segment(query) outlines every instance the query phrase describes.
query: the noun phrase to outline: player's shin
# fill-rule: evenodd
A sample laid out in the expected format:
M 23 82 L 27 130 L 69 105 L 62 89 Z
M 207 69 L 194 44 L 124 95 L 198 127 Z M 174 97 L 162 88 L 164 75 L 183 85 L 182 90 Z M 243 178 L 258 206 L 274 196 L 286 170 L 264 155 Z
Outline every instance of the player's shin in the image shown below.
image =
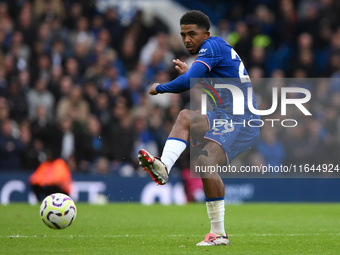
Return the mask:
M 185 149 L 187 145 L 187 142 L 181 139 L 169 137 L 166 142 L 163 151 L 161 158 L 161 160 L 166 166 L 169 174 L 172 167 L 175 163 L 181 154 Z
M 224 220 L 225 206 L 224 197 L 217 197 L 215 198 L 206 198 L 206 203 L 208 215 L 211 223 L 211 228 L 210 233 L 213 233 L 217 235 L 225 236 L 226 234 L 224 226 Z

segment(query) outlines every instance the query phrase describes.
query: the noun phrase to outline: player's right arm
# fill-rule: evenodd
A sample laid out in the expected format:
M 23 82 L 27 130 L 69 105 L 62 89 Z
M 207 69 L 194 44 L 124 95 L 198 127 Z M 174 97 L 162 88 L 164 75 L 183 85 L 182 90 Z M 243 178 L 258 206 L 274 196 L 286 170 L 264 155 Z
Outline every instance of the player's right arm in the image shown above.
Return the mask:
M 199 78 L 203 77 L 204 74 L 209 71 L 208 67 L 204 64 L 200 62 L 195 62 L 189 69 L 187 72 L 168 83 L 162 84 L 160 84 L 154 83 L 149 92 L 150 95 L 155 95 L 158 93 L 180 93 L 188 90 L 191 88 L 190 83 L 190 79 L 193 78 Z M 194 85 L 195 83 L 191 84 Z
M 150 95 L 156 95 L 159 93 L 156 91 L 156 87 L 161 84 L 157 83 L 154 83 L 150 89 L 149 92 Z

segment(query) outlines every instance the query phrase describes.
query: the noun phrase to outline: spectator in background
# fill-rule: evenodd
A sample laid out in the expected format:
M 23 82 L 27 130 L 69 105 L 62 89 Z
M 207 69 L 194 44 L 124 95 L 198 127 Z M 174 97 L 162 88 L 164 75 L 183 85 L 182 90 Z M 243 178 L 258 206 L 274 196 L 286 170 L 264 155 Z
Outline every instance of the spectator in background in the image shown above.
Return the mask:
M 20 131 L 19 124 L 21 124 L 17 122 L 13 119 L 11 119 L 10 114 L 10 110 L 7 99 L 6 101 L 6 98 L 0 97 L 0 126 L 4 123 L 8 121 L 10 121 L 11 125 L 11 136 L 16 139 L 18 139 L 20 136 Z
M 315 65 L 314 58 L 315 60 L 314 52 L 314 48 L 315 40 L 314 40 L 312 35 L 309 33 L 304 32 L 299 35 L 297 44 L 297 48 L 295 53 L 295 57 L 291 66 L 292 70 L 292 76 L 294 75 L 294 71 L 297 69 L 302 69 L 306 72 L 306 76 L 309 77 L 314 77 L 318 74 Z
M 4 97 L 0 97 L 0 124 L 1 126 L 3 122 L 10 118 L 10 110 L 9 108 L 7 99 Z
M 38 140 L 36 140 L 32 137 L 32 133 L 29 121 L 27 120 L 26 120 L 21 122 L 20 127 L 20 141 L 23 143 L 24 147 L 24 151 L 22 151 L 21 156 L 21 168 L 27 170 L 32 170 L 36 169 L 41 162 L 40 160 L 44 161 L 44 158 L 41 158 L 41 154 L 40 156 L 38 151 L 44 149 L 42 144 L 41 142 L 42 147 L 38 149 L 39 145 L 38 144 L 34 144 Z
M 147 66 L 146 75 L 146 79 L 147 83 L 150 83 L 155 80 L 156 77 L 155 77 L 158 72 L 162 71 L 167 69 L 167 64 L 164 62 L 165 58 L 164 54 L 165 52 L 163 50 L 159 49 L 160 50 L 155 50 L 152 55 L 151 61 L 150 62 Z
M 235 24 L 235 31 L 232 32 L 229 37 L 227 41 L 229 42 L 231 46 L 233 46 L 235 50 L 239 55 L 242 60 L 247 68 L 247 64 L 250 60 L 250 56 L 249 51 L 252 47 L 251 34 L 250 36 L 248 26 L 245 21 L 244 23 L 243 21 L 240 21 Z
M 277 21 L 277 32 L 275 37 L 276 39 L 276 43 L 278 47 L 293 46 L 296 38 L 295 39 L 298 28 L 298 18 L 297 13 L 294 6 L 293 0 L 280 0 Z
M 73 119 L 69 116 L 65 116 L 63 117 L 62 117 L 59 123 L 59 130 L 56 137 L 52 140 L 54 145 L 53 148 L 54 151 L 58 151 L 60 147 L 60 157 L 67 162 L 70 160 L 74 160 L 74 156 L 76 145 L 76 136 L 74 132 L 73 131 Z
M 75 154 L 78 165 L 80 171 L 87 172 L 95 162 L 98 159 L 102 156 L 107 156 L 106 148 L 107 144 L 106 146 L 102 137 L 102 130 L 101 124 L 95 115 L 90 115 L 87 120 L 86 130 L 83 134 L 77 135 L 76 140 Z
M 90 109 L 90 111 L 92 114 L 96 106 L 95 105 L 97 97 L 99 93 L 95 85 L 91 82 L 86 82 L 84 86 L 83 91 L 84 98 L 88 104 Z
M 265 5 L 264 4 L 260 4 L 255 8 L 254 15 L 252 22 L 258 27 L 261 32 L 262 36 L 261 34 L 262 39 L 266 38 L 266 40 L 271 40 L 275 33 L 275 21 L 273 12 Z M 263 35 L 269 36 L 267 37 L 263 37 Z
M 17 72 L 16 63 L 15 59 L 13 55 L 8 53 L 9 54 L 6 54 L 3 60 L 3 64 L 5 73 L 6 83 L 2 85 L 7 85 L 16 74 Z
M 70 7 L 69 10 L 71 11 L 67 12 L 66 13 L 66 17 L 64 22 L 64 26 L 69 30 L 75 30 L 77 25 L 77 21 L 79 20 L 83 13 L 83 8 L 80 2 L 73 2 Z M 65 6 L 67 11 L 69 6 Z
M 81 74 L 80 74 L 77 60 L 74 58 L 69 58 L 66 60 L 65 67 L 65 71 L 66 75 L 67 75 L 72 79 L 73 83 L 79 85 L 83 85 L 83 79 Z
M 118 18 L 118 14 L 115 8 L 108 8 L 105 13 L 104 16 L 104 26 L 109 30 L 112 40 L 111 44 L 114 49 L 117 50 L 118 50 L 120 46 L 120 42 L 119 38 L 121 38 L 122 32 L 122 27 Z
M 28 114 L 29 118 L 31 121 L 36 118 L 37 109 L 40 105 L 46 108 L 48 120 L 50 121 L 54 119 L 54 102 L 55 100 L 53 94 L 49 91 L 47 89 L 47 81 L 43 79 L 40 79 L 36 81 L 35 86 L 34 88 L 29 90 L 27 94 L 28 110 Z
M 31 51 L 29 47 L 24 42 L 22 33 L 19 31 L 14 31 L 12 35 L 11 41 L 10 44 L 9 53 L 13 55 L 17 61 L 17 67 L 19 70 L 23 70 L 28 67 L 27 66 L 30 56 Z
M 38 167 L 40 163 L 46 160 L 46 154 L 43 142 L 39 139 L 36 138 L 32 138 L 31 142 L 27 144 L 27 145 L 21 159 L 22 161 L 22 169 L 32 171 Z
M 62 22 L 61 18 L 58 17 L 54 18 L 50 24 L 49 48 L 48 52 L 52 52 L 54 47 L 54 52 L 58 54 L 58 53 L 63 57 L 67 57 L 72 54 L 72 45 L 71 45 L 69 36 L 68 31 L 65 27 L 62 26 Z
M 285 140 L 285 144 L 287 149 L 287 158 L 286 163 L 289 164 L 304 164 L 308 153 L 308 143 L 306 135 L 306 129 L 301 125 L 299 125 L 292 129 L 289 135 Z
M 155 105 L 159 106 L 164 110 L 168 108 L 170 106 L 171 94 L 163 93 L 165 94 L 161 94 L 157 96 L 159 97 L 153 97 L 149 95 L 146 96 L 148 101 L 152 104 Z M 150 80 L 150 84 L 155 81 L 157 81 L 162 84 L 166 83 L 170 81 L 170 78 L 168 72 L 165 70 L 161 70 L 156 73 L 154 78 L 151 82 Z M 150 113 L 152 112 L 151 110 Z
M 131 41 L 133 44 L 133 48 L 135 49 L 135 53 L 138 58 L 139 56 L 142 48 L 147 42 L 152 33 L 149 26 L 145 24 L 144 15 L 143 11 L 141 10 L 137 10 L 130 24 L 125 27 L 124 30 L 124 42 Z
M 6 72 L 5 67 L 1 66 L 0 67 L 0 94 L 1 96 L 5 96 L 7 93 L 8 83 L 6 77 Z
M 285 162 L 285 158 L 286 154 L 285 149 L 283 144 L 278 138 L 276 134 L 276 130 L 271 127 L 267 127 L 269 128 L 264 128 L 261 132 L 260 140 L 259 141 L 256 146 L 256 151 L 263 155 L 264 160 L 267 165 L 275 166 L 279 166 L 284 164 Z
M 83 94 L 82 90 L 80 86 L 74 85 L 69 92 L 68 95 L 63 97 L 59 102 L 57 106 L 57 110 L 56 114 L 57 118 L 59 121 L 66 117 L 67 116 L 72 116 L 73 120 L 77 122 L 77 124 L 81 124 L 80 125 L 84 124 L 88 116 L 89 112 L 89 106 L 85 99 L 84 99 L 82 94 Z
M 96 86 L 98 90 L 101 86 L 105 77 L 106 68 L 108 67 L 108 60 L 105 51 L 102 49 L 99 50 L 102 51 L 102 52 L 95 56 L 96 59 L 94 63 L 87 68 L 84 74 L 84 79 L 96 85 Z
M 314 4 L 310 2 L 305 2 L 300 5 L 301 9 L 299 13 L 299 24 L 298 28 L 299 32 L 306 32 L 312 35 L 313 38 L 316 38 L 318 30 L 319 24 L 318 9 L 317 5 Z
M 1 122 L 0 145 L 0 169 L 3 170 L 19 170 L 21 167 L 21 161 L 20 157 L 24 150 L 24 146 L 23 144 L 19 139 L 14 137 L 12 133 L 13 131 L 13 125 L 10 119 L 6 119 Z
M 74 50 L 74 57 L 76 60 L 78 64 L 78 70 L 80 75 L 82 75 L 85 73 L 86 69 L 89 64 L 90 60 L 89 57 L 89 53 L 90 49 L 86 43 L 79 43 L 75 45 Z
M 227 42 L 230 35 L 231 32 L 230 25 L 229 21 L 226 19 L 220 19 L 218 22 L 217 27 L 218 25 L 218 32 L 217 36 L 218 36 L 225 40 Z
M 61 86 L 63 74 L 63 68 L 60 66 L 57 65 L 53 67 L 51 71 L 51 78 L 48 84 L 48 89 L 53 95 L 55 99 L 55 103 L 57 104 L 61 96 Z
M 91 26 L 90 30 L 92 35 L 95 39 L 96 40 L 98 40 L 99 35 L 99 31 L 104 28 L 104 19 L 102 15 L 95 15 L 92 20 L 91 25 Z
M 119 70 L 117 67 L 113 66 L 109 66 L 106 71 L 106 74 L 104 79 L 103 80 L 103 84 L 102 88 L 104 91 L 108 91 L 112 85 L 116 85 L 120 87 L 119 88 L 123 90 L 127 88 L 127 79 L 123 76 L 121 75 Z
M 146 148 L 150 153 L 154 153 L 154 154 L 158 153 L 158 149 L 153 132 L 150 129 L 147 122 L 148 117 L 147 116 L 146 112 L 143 112 L 139 111 L 134 121 L 134 127 L 135 139 L 134 148 L 135 154 L 137 154 L 139 149 L 142 148 Z
M 109 174 L 110 174 L 110 161 L 105 157 L 101 157 L 97 159 L 94 164 L 91 168 L 91 172 L 94 174 L 97 174 L 105 176 Z
M 264 74 L 264 70 L 266 70 L 266 52 L 264 48 L 263 47 L 255 46 L 254 46 L 251 51 L 250 59 L 247 64 L 250 68 L 256 67 L 261 69 Z
M 313 119 L 315 120 L 310 120 L 308 124 L 305 126 L 307 126 L 308 146 L 308 155 L 305 161 L 311 164 L 320 164 L 324 163 L 324 159 L 326 158 L 326 154 L 329 152 L 326 145 L 325 141 L 327 136 L 327 132 L 326 131 L 323 127 L 320 121 Z
M 171 34 L 168 40 L 169 45 L 168 45 L 170 52 L 172 52 L 174 54 L 174 58 L 177 59 L 184 61 L 184 59 L 189 55 L 183 46 L 183 45 L 177 34 Z M 170 70 L 167 70 L 171 73 L 173 72 L 174 75 L 177 75 L 177 71 L 170 68 Z
M 36 114 L 34 119 L 31 122 L 31 126 L 32 130 L 31 131 L 33 138 L 41 140 L 44 144 L 47 144 L 52 137 L 53 137 L 55 130 L 54 122 L 52 120 L 48 119 L 46 106 L 39 105 L 36 110 Z
M 32 69 L 32 80 L 35 81 L 43 79 L 43 80 L 48 81 L 50 78 L 51 66 L 51 62 L 49 57 L 48 54 L 44 53 L 43 53 L 38 56 L 38 59 L 34 60 L 37 62 L 33 62 Z
M 131 115 L 127 106 L 127 100 L 121 96 L 117 98 L 117 99 L 112 111 L 112 116 L 111 120 L 105 128 L 105 130 L 103 133 L 103 140 L 107 141 L 108 147 L 109 159 L 114 161 L 118 165 L 124 162 L 133 162 L 131 155 L 133 151 L 133 147 L 135 140 L 135 134 L 133 128 L 133 124 Z
M 56 103 L 55 106 L 57 107 L 60 101 L 60 99 L 62 99 L 66 98 L 69 94 L 74 85 L 72 80 L 70 76 L 65 75 L 61 77 L 60 83 L 57 83 L 55 84 L 56 86 L 54 90 L 52 90 L 56 99 Z
M 96 98 L 92 112 L 98 119 L 99 120 L 101 124 L 105 125 L 109 122 L 111 117 L 110 108 L 111 107 L 108 94 L 106 93 L 99 93 Z
M 38 56 L 39 56 L 39 53 L 43 53 L 47 51 L 48 49 L 49 41 L 51 33 L 50 26 L 48 23 L 40 23 L 38 29 L 37 33 L 36 31 L 35 44 L 33 45 L 34 55 L 32 55 L 32 62 L 36 61 Z M 41 43 L 40 48 L 38 48 L 36 42 L 37 42 Z
M 36 29 L 33 21 L 32 12 L 32 7 L 31 3 L 26 2 L 21 9 L 18 20 L 16 29 L 20 31 L 23 35 L 24 41 L 28 46 L 32 47 L 34 38 L 32 35 L 36 35 L 35 34 Z M 18 10 L 18 8 L 16 8 L 16 13 Z
M 34 9 L 36 17 L 37 17 L 40 22 L 52 22 L 54 18 L 59 17 L 63 15 L 62 4 L 62 0 L 35 0 L 35 6 L 34 4 L 35 9 Z
M 32 85 L 31 84 L 31 78 L 30 74 L 27 69 L 22 71 L 21 71 L 18 76 L 18 81 L 19 89 L 22 93 L 26 95 L 27 94 L 29 90 Z M 26 102 L 26 99 L 25 100 Z
M 152 37 L 142 49 L 140 56 L 141 63 L 147 66 L 151 64 L 151 63 L 155 61 L 153 58 L 155 58 L 154 53 L 158 51 L 159 52 L 155 54 L 158 54 L 161 58 L 162 63 L 167 67 L 171 65 L 174 58 L 175 57 L 173 53 L 169 50 L 168 43 L 168 37 L 165 33 L 161 32 L 156 35 L 156 36 Z
M 1 30 L 0 31 L 0 48 L 5 50 L 7 48 L 6 43 L 6 35 L 5 31 Z
M 94 42 L 94 39 L 92 35 L 89 30 L 89 26 L 87 17 L 83 16 L 77 20 L 77 25 L 76 29 L 71 32 L 71 41 L 73 45 L 75 45 L 79 43 L 84 43 L 89 47 L 91 47 Z
M 140 72 L 136 71 L 130 73 L 128 79 L 128 85 L 127 89 L 123 91 L 123 95 L 127 100 L 128 106 L 131 107 L 139 105 L 141 102 L 141 95 L 144 90 L 143 85 L 143 76 Z
M 110 48 L 111 44 L 111 36 L 108 29 L 104 28 L 103 28 L 99 30 L 98 35 L 97 41 L 102 42 L 105 46 L 106 48 Z
M 28 105 L 26 96 L 24 92 L 19 86 L 19 85 L 16 80 L 12 82 L 11 83 L 8 89 L 7 100 L 8 98 L 8 104 L 10 111 L 10 115 L 14 121 L 15 120 L 18 123 L 27 118 L 28 110 L 27 112 Z
M 137 51 L 136 47 L 134 43 L 134 42 L 136 35 L 132 34 L 134 33 L 132 31 L 131 34 L 127 34 L 125 37 L 121 47 L 120 54 L 120 58 L 122 61 L 126 70 L 129 72 L 134 70 L 135 69 L 138 62 L 139 57 Z
M 52 68 L 53 69 L 56 67 L 60 67 L 63 63 L 64 62 L 67 55 L 66 54 L 64 41 L 61 39 L 55 39 L 52 44 L 52 47 L 50 55 L 51 62 Z M 53 73 L 53 70 L 52 71 Z

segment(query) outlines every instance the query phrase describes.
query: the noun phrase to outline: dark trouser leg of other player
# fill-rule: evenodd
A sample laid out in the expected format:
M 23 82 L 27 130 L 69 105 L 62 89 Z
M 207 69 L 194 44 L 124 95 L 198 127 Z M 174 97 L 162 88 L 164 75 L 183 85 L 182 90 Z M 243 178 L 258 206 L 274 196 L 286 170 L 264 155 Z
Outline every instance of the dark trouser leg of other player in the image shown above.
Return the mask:
M 229 241 L 225 231 L 224 224 L 224 219 L 225 205 L 224 201 L 225 193 L 224 183 L 217 172 L 206 172 L 201 174 L 203 185 L 206 198 L 206 202 L 207 210 L 211 225 L 210 233 L 206 235 L 205 240 L 197 244 L 198 246 L 219 245 L 229 245 Z M 216 166 L 216 164 L 223 166 L 223 165 L 227 165 L 227 158 L 225 153 L 221 146 L 214 142 L 208 142 L 203 149 L 198 159 L 197 164 L 201 167 L 206 169 L 210 166 Z
M 66 195 L 70 195 L 68 194 L 58 186 L 53 185 L 51 186 L 46 186 L 32 185 L 31 187 L 36 196 L 37 200 L 41 202 L 42 201 L 49 195 L 56 193 L 61 193 Z
M 31 185 L 31 189 L 32 189 L 36 197 L 39 202 L 43 201 L 43 200 L 46 196 L 46 194 L 43 188 L 44 187 L 42 187 L 38 185 Z

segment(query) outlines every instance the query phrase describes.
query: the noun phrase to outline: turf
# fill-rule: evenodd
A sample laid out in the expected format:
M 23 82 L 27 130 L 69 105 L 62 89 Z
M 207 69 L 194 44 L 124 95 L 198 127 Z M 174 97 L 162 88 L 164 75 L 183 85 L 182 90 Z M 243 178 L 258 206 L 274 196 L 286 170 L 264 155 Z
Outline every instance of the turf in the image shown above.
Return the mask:
M 8 206 L 0 206 L 0 254 L 286 254 L 340 254 L 340 204 L 259 204 L 227 205 L 226 210 L 226 224 L 231 243 L 230 247 L 196 247 L 195 244 L 203 239 L 205 234 L 210 230 L 205 204 L 191 204 L 183 206 L 163 206 L 159 205 L 145 206 L 138 204 L 124 203 L 99 206 L 84 204 L 77 204 L 78 214 L 74 223 L 68 228 L 64 230 L 54 230 L 47 228 L 39 218 L 39 206 L 33 206 L 25 204 L 12 204 Z

